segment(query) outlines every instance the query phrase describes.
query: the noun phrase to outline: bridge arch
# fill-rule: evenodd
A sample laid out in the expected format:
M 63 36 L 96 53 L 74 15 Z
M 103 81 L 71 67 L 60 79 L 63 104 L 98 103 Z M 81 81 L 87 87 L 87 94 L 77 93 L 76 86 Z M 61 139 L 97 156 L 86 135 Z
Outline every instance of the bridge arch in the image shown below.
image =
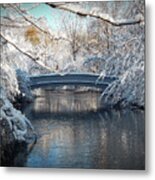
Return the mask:
M 86 86 L 99 88 L 104 90 L 107 86 L 118 78 L 110 76 L 106 76 L 103 78 L 101 78 L 99 74 L 85 73 L 74 73 L 60 74 L 52 73 L 50 74 L 45 74 L 32 76 L 28 77 L 30 78 L 30 87 L 33 89 L 50 86 L 54 87 L 68 85 L 73 85 Z

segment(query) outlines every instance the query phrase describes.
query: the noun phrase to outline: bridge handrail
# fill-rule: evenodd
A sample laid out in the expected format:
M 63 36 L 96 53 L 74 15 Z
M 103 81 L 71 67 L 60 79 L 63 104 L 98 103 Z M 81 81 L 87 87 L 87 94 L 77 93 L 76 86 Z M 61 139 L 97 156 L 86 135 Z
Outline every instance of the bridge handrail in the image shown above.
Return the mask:
M 44 77 L 57 76 L 61 76 L 72 75 L 75 76 L 73 75 L 77 76 L 75 75 L 81 75 L 86 76 L 84 75 L 90 76 L 94 76 L 99 77 L 100 75 L 101 74 L 91 73 L 87 72 L 89 73 L 55 73 L 45 74 L 33 75 L 29 76 L 29 78 L 33 78 Z M 116 76 L 107 76 L 106 77 L 118 79 L 117 78 Z
M 103 77 L 98 74 L 92 73 L 67 73 L 63 74 L 57 73 L 51 73 L 49 74 L 42 74 L 33 76 L 29 76 L 30 80 L 30 85 L 31 87 L 36 85 L 37 86 L 41 86 L 51 84 L 52 86 L 56 85 L 84 85 L 89 86 L 87 85 L 93 86 L 100 87 L 98 86 L 103 86 L 103 87 L 107 86 L 114 81 L 118 79 L 117 77 L 111 76 L 103 76 Z

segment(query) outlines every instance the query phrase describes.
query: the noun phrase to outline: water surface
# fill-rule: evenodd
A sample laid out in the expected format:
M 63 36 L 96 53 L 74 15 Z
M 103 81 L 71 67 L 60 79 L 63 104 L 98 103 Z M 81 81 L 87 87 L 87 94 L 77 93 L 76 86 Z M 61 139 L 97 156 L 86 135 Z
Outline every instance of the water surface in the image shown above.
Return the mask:
M 144 169 L 145 164 L 144 141 L 145 138 L 144 133 L 144 111 L 138 110 L 112 110 L 106 111 L 100 109 L 99 100 L 99 93 L 93 92 L 82 93 L 67 91 L 59 91 L 41 90 L 34 103 L 24 109 L 24 113 L 28 116 L 34 126 L 38 135 L 38 140 L 31 153 L 26 156 L 20 165 L 20 166 L 35 167 L 76 168 L 124 169 Z M 17 167 L 20 160 L 16 160 Z

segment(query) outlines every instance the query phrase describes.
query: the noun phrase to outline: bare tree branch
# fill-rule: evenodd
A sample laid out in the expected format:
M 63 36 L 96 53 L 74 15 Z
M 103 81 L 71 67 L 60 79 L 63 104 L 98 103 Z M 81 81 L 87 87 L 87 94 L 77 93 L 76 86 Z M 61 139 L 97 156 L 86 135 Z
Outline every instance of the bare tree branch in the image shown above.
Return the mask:
M 24 28 L 28 26 L 18 25 L 12 24 L 8 24 L 0 23 L 0 26 L 4 27 L 15 28 Z
M 99 14 L 95 12 L 85 12 L 83 9 L 77 10 L 76 9 L 72 7 L 64 6 L 54 3 L 45 3 L 48 5 L 53 8 L 57 8 L 63 10 L 76 14 L 82 17 L 86 17 L 88 16 L 99 19 L 110 24 L 114 26 L 122 26 L 133 25 L 138 24 L 145 21 L 144 20 L 142 17 L 138 17 L 137 19 L 130 19 L 126 20 L 126 19 L 119 20 L 115 20 L 107 14 Z
M 13 46 L 13 47 L 26 56 L 36 63 L 48 70 L 51 71 L 51 70 L 52 69 L 47 66 L 42 62 L 37 59 L 38 58 L 32 57 L 34 56 L 26 52 L 20 48 L 14 43 L 8 39 L 0 32 L 0 36 L 7 42 Z
M 32 25 L 36 28 L 41 32 L 42 32 L 46 35 L 52 40 L 56 40 L 58 41 L 61 40 L 68 41 L 70 40 L 63 37 L 55 37 L 50 34 L 51 33 L 43 29 L 31 20 L 26 16 L 24 14 L 22 10 L 18 7 L 14 5 L 11 5 L 10 3 L 10 5 L 19 15 L 23 17 L 25 21 L 26 21 Z
M 25 20 L 26 21 L 33 25 L 35 27 L 40 31 L 48 35 L 53 39 L 53 38 L 50 33 L 46 31 L 40 27 L 32 21 L 27 17 L 26 17 L 20 8 L 14 5 L 10 4 L 10 5 L 18 14 L 22 16 Z

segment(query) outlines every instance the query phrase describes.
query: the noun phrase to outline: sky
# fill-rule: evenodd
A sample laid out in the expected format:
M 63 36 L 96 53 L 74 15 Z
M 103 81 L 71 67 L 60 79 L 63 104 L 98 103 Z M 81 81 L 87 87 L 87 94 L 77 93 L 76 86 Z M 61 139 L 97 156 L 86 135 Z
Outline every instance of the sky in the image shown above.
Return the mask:
M 57 30 L 58 27 L 60 27 L 60 25 L 62 22 L 62 18 L 64 13 L 67 14 L 67 12 L 62 10 L 56 9 L 50 7 L 44 3 L 21 3 L 21 7 L 24 8 L 29 9 L 29 11 L 28 12 L 33 16 L 37 18 L 44 17 L 47 19 L 48 24 L 53 30 Z M 123 5 L 122 11 L 126 11 L 128 6 L 129 2 L 126 1 Z M 3 9 L 2 8 L 1 15 L 5 15 L 5 10 Z M 113 2 L 108 2 L 110 7 L 113 5 L 114 5 Z M 73 14 L 72 13 L 71 18 L 73 17 L 74 19 L 75 15 Z M 110 9 L 112 10 L 112 8 L 108 8 L 108 12 L 109 10 Z M 35 7 L 34 7 L 35 5 L 39 5 Z M 32 8 L 33 7 L 35 8 Z
M 56 30 L 58 25 L 59 25 L 60 20 L 61 16 L 61 12 L 60 10 L 56 10 L 51 8 L 47 5 L 43 3 L 40 4 L 40 5 L 30 10 L 29 11 L 30 14 L 37 18 L 44 17 L 47 19 L 48 25 L 52 27 L 52 29 L 55 29 Z M 21 6 L 24 8 L 28 8 L 28 9 L 34 6 L 36 4 L 32 3 L 23 3 Z
M 57 31 L 63 31 L 62 26 L 62 21 L 64 17 L 64 14 L 67 19 L 66 23 L 72 23 L 72 21 L 76 16 L 75 14 L 69 13 L 65 11 L 57 9 L 52 8 L 47 5 L 44 3 L 22 3 L 20 4 L 21 8 L 26 9 L 28 13 L 36 18 L 40 18 L 42 17 L 46 18 L 47 22 L 47 25 L 52 29 L 50 30 Z M 83 29 L 87 28 L 85 27 L 87 20 L 86 18 L 83 20 L 79 19 L 79 22 L 83 24 Z M 1 8 L 1 16 L 7 16 L 6 11 L 5 9 Z M 9 14 L 11 14 L 10 12 Z
M 50 29 L 56 30 L 60 26 L 62 14 L 64 12 L 60 11 L 62 10 L 54 9 L 50 7 L 44 3 L 40 3 L 39 5 L 34 8 L 31 7 L 35 7 L 33 6 L 38 4 L 32 3 L 21 3 L 21 8 L 27 9 L 29 14 L 37 18 L 43 17 L 46 18 L 48 25 L 52 28 Z M 2 8 L 1 9 L 1 16 L 6 16 L 6 10 Z
M 63 16 L 65 12 L 65 15 L 69 14 L 68 12 L 62 10 L 56 9 L 50 7 L 44 3 L 22 3 L 20 4 L 22 8 L 27 9 L 30 14 L 31 15 L 37 18 L 43 17 L 46 18 L 47 22 L 47 23 L 51 29 L 51 30 L 56 31 L 60 30 Z M 83 28 L 85 28 L 88 22 L 86 17 L 85 20 L 79 20 L 82 25 Z M 125 7 L 124 5 L 122 10 L 126 10 L 129 3 L 125 2 L 126 6 Z M 74 19 L 76 15 L 70 13 L 70 17 Z M 3 9 L 2 8 L 1 15 L 5 15 L 5 10 Z M 71 19 L 67 19 L 66 23 L 70 23 L 71 21 Z M 111 2 L 109 4 L 111 7 L 113 3 Z M 111 9 L 113 8 L 108 8 Z M 32 8 L 33 7 L 35 8 Z
M 61 26 L 61 25 L 63 17 L 64 14 L 67 19 L 66 23 L 70 24 L 72 19 L 73 21 L 76 16 L 75 14 L 69 13 L 65 11 L 57 9 L 52 8 L 47 5 L 44 3 L 40 3 L 39 6 L 36 7 L 28 11 L 30 14 L 37 18 L 44 17 L 46 18 L 48 24 L 51 28 L 51 29 L 56 31 L 63 26 Z M 22 3 L 21 7 L 28 9 L 29 9 L 35 5 L 34 3 Z M 87 25 L 86 24 L 87 19 L 83 19 L 82 22 L 80 18 L 80 23 Z M 83 26 L 83 30 L 85 27 L 86 26 Z M 70 21 L 70 22 L 67 21 L 71 20 Z M 79 18 L 78 15 L 77 17 Z

